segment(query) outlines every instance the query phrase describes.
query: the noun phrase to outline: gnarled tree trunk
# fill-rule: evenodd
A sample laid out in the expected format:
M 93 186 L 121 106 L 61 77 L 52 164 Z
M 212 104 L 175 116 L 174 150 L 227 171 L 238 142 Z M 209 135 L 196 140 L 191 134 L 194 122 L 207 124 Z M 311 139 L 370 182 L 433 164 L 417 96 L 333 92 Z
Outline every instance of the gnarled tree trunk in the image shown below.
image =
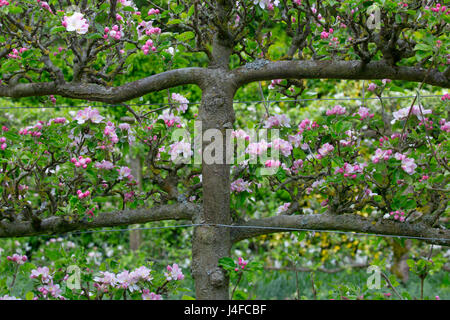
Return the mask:
M 235 89 L 228 83 L 215 77 L 208 80 L 208 86 L 203 89 L 202 103 L 199 116 L 202 126 L 202 133 L 209 129 L 219 129 L 222 135 L 223 147 L 223 154 L 221 163 L 207 164 L 203 155 L 202 168 L 203 200 L 203 212 L 195 216 L 196 223 L 219 224 L 231 224 L 230 205 L 230 165 L 226 164 L 225 157 L 226 130 L 231 128 L 234 121 L 233 100 Z M 192 251 L 192 274 L 195 281 L 196 299 L 211 299 L 220 300 L 229 299 L 229 280 L 224 271 L 218 265 L 219 258 L 230 256 L 230 250 L 232 245 L 230 228 L 207 226 L 195 227 Z M 211 142 L 203 141 L 202 151 Z M 221 73 L 220 69 L 217 69 L 218 77 Z

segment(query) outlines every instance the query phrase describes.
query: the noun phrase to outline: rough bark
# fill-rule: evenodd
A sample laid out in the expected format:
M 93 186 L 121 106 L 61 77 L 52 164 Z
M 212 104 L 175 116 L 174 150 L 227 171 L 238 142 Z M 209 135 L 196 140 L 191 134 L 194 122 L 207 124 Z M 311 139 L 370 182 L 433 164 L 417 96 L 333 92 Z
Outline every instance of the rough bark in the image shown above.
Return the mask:
M 85 220 L 73 222 L 68 222 L 61 216 L 56 216 L 45 219 L 41 221 L 40 226 L 36 228 L 31 221 L 18 221 L 14 222 L 0 221 L 0 238 L 19 237 L 47 234 L 59 234 L 72 231 L 106 227 L 125 226 L 140 223 L 144 223 L 153 221 L 172 220 L 191 220 L 194 215 L 201 211 L 201 206 L 186 202 L 170 205 L 164 205 L 157 207 L 146 209 L 129 210 L 100 213 L 90 221 Z
M 266 60 L 257 60 L 242 67 L 229 71 L 224 69 L 223 77 L 228 77 L 239 86 L 256 81 L 276 79 L 339 79 L 358 80 L 387 79 L 421 82 L 450 89 L 450 77 L 444 72 L 440 72 L 434 69 L 427 75 L 427 69 L 416 67 L 394 66 L 390 65 L 384 61 L 376 61 L 365 64 L 360 61 L 319 61 L 297 60 L 270 62 Z M 196 68 L 183 68 L 157 74 L 116 87 L 107 87 L 90 83 L 55 82 L 35 83 L 20 83 L 10 86 L 0 84 L 0 97 L 12 97 L 17 98 L 34 96 L 59 95 L 64 97 L 109 103 L 119 103 L 140 97 L 151 92 L 158 91 L 177 86 L 189 84 L 199 84 L 205 79 L 213 76 L 216 69 Z M 211 63 L 211 66 L 225 68 L 228 60 L 219 54 L 217 59 Z M 227 47 L 215 43 L 215 48 L 226 51 Z
M 402 244 L 394 240 L 388 242 L 392 245 L 391 246 L 393 254 L 393 263 L 391 267 L 391 272 L 397 276 L 403 283 L 407 282 L 409 278 L 409 267 L 406 262 L 409 257 L 409 252 L 411 248 L 412 244 L 411 240 L 407 240 Z M 447 244 L 450 245 L 450 243 Z
M 428 70 L 423 68 L 415 67 L 396 66 L 390 65 L 384 61 L 376 61 L 365 64 L 360 61 L 335 61 L 331 60 L 323 61 L 299 60 L 281 61 L 272 62 L 265 60 L 258 60 L 241 67 L 233 70 L 232 73 L 240 86 L 251 82 L 258 81 L 276 79 L 337 79 L 362 80 L 385 79 L 421 82 L 450 89 L 450 78 L 443 73 L 435 69 L 431 70 L 427 76 Z
M 220 258 L 230 256 L 230 250 L 232 245 L 229 228 L 224 228 L 209 226 L 195 227 L 192 245 L 192 275 L 195 280 L 196 299 L 205 299 L 224 300 L 229 298 L 229 280 L 224 270 L 217 266 Z M 201 215 L 196 216 L 196 223 L 231 224 L 230 205 L 230 165 L 226 164 L 224 151 L 221 163 L 206 164 L 203 157 L 202 170 L 203 198 L 203 210 Z M 217 129 L 221 131 L 223 137 L 225 137 L 225 130 L 231 128 L 234 121 L 233 98 L 236 89 L 223 80 L 223 72 L 216 68 L 217 76 L 206 79 L 207 87 L 203 89 L 202 102 L 199 115 L 202 125 L 203 132 L 209 129 Z M 202 151 L 207 146 L 209 142 L 203 141 Z M 224 145 L 225 150 L 225 138 Z
M 116 87 L 106 87 L 92 83 L 70 82 L 59 83 L 57 82 L 32 83 L 19 83 L 12 86 L 0 85 L 0 97 L 12 97 L 16 98 L 23 97 L 51 95 L 60 95 L 64 97 L 109 103 L 119 103 L 143 96 L 151 92 L 158 91 L 177 86 L 189 84 L 198 84 L 205 75 L 207 68 L 185 68 L 167 71 L 141 79 Z
M 142 167 L 141 162 L 139 157 L 135 157 L 131 157 L 130 162 L 130 167 L 132 171 L 133 176 L 135 177 L 137 182 L 137 186 L 139 190 L 142 190 Z M 142 241 L 142 239 L 141 230 L 137 229 L 139 230 L 131 230 L 129 236 L 129 242 L 130 248 L 133 252 L 134 251 L 138 250 L 141 245 Z M 136 226 L 139 227 L 139 225 Z
M 287 229 L 299 229 L 334 230 L 386 235 L 412 237 L 418 237 L 427 238 L 425 241 L 429 243 L 450 246 L 450 230 L 434 228 L 420 222 L 414 223 L 402 223 L 394 221 L 390 221 L 382 219 L 378 221 L 372 221 L 362 217 L 352 214 L 333 215 L 331 214 L 313 214 L 309 215 L 277 216 L 260 219 L 252 219 L 234 228 L 232 232 L 232 241 L 235 242 L 261 235 L 279 232 L 285 232 L 296 231 Z M 250 226 L 263 227 L 261 228 L 251 228 Z

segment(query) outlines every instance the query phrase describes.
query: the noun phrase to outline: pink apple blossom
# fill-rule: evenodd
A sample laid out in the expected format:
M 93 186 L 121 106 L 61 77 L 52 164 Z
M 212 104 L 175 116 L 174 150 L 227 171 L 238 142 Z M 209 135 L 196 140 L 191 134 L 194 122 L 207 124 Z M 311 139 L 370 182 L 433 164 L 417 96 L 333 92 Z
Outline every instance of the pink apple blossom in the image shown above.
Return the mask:
M 97 109 L 93 109 L 90 107 L 88 107 L 84 109 L 77 112 L 76 117 L 75 115 L 74 120 L 76 120 L 78 124 L 83 124 L 87 121 L 89 120 L 93 123 L 97 123 L 97 124 L 103 121 L 104 117 L 102 117 Z
M 181 269 L 179 268 L 177 264 L 173 264 L 172 266 L 168 265 L 167 268 L 168 273 L 164 273 L 165 276 L 167 281 L 182 280 L 184 279 L 184 276 Z
M 187 110 L 188 106 L 189 100 L 187 99 L 183 96 L 177 93 L 172 93 L 172 97 L 171 95 L 172 100 L 179 103 L 177 107 L 177 109 L 178 111 L 183 113 Z
M 75 31 L 79 34 L 83 34 L 87 33 L 89 26 L 89 25 L 83 14 L 78 12 L 74 12 L 71 16 L 64 16 L 64 18 L 62 24 L 66 29 L 68 31 Z

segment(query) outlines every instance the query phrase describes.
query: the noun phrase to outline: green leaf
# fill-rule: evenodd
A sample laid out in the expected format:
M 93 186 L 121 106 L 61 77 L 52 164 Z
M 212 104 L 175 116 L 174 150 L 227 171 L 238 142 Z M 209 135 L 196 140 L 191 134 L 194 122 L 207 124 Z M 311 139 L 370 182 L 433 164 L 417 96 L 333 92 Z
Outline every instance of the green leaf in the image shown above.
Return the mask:
M 306 231 L 301 231 L 303 232 L 300 232 L 297 238 L 299 242 L 303 241 L 303 240 L 306 236 Z
M 99 39 L 104 37 L 99 33 L 91 33 L 87 35 L 86 38 L 89 39 Z
M 188 14 L 187 12 L 187 17 L 191 17 L 193 15 L 195 8 L 193 4 L 189 9 Z
M 230 271 L 235 269 L 236 268 L 236 264 L 235 264 L 234 260 L 229 257 L 224 257 L 220 259 L 219 260 L 219 266 L 220 266 L 226 270 Z
M 66 28 L 62 26 L 59 26 L 55 27 L 50 30 L 50 34 L 54 34 L 66 31 Z
M 384 179 L 383 175 L 377 172 L 376 171 L 373 175 L 374 179 L 380 184 L 382 184 Z
M 181 299 L 182 300 L 197 300 L 195 298 L 187 295 L 183 295 Z
M 195 33 L 191 31 L 187 31 L 187 32 L 182 33 L 175 36 L 176 39 L 183 42 L 187 41 L 191 39 L 195 38 Z
M 18 14 L 23 12 L 23 9 L 21 7 L 13 6 L 14 7 L 9 7 L 9 13 L 14 14 Z
M 25 299 L 28 300 L 33 300 L 34 297 L 34 293 L 32 292 L 27 292 L 25 296 Z
M 420 50 L 423 51 L 432 51 L 432 50 L 431 46 L 430 46 L 426 44 L 420 43 L 422 44 L 417 44 L 414 49 L 416 51 Z
M 170 25 L 179 24 L 183 22 L 181 19 L 171 19 L 173 20 L 169 20 L 166 24 L 166 25 Z

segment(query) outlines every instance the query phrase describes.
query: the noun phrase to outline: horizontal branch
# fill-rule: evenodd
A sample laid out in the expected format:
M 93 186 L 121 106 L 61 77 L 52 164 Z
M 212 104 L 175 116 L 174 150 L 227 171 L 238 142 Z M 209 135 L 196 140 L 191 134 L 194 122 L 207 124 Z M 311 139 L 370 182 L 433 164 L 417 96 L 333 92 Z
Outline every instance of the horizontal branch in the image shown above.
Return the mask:
M 347 214 L 340 215 L 320 214 L 307 215 L 277 216 L 259 219 L 253 219 L 239 225 L 232 230 L 232 240 L 236 242 L 257 236 L 278 232 L 291 232 L 296 230 L 285 230 L 286 228 L 299 229 L 308 229 L 328 231 L 328 230 L 341 231 L 358 232 L 370 234 L 377 234 L 389 236 L 416 237 L 426 238 L 425 242 L 442 245 L 450 246 L 450 230 L 433 228 L 421 223 L 414 223 L 391 221 L 382 219 L 377 222 L 366 219 L 357 215 Z M 254 226 L 258 228 L 251 228 Z
M 294 60 L 271 62 L 264 60 L 260 60 L 259 64 L 254 62 L 233 70 L 234 79 L 239 86 L 252 82 L 257 81 L 277 79 L 333 79 L 366 80 L 385 79 L 421 82 L 425 79 L 425 83 L 445 88 L 450 88 L 450 78 L 443 73 L 435 69 L 431 70 L 427 77 L 427 69 L 417 67 L 393 66 L 383 61 L 377 61 L 364 64 L 360 61 L 335 61 L 331 60 L 323 61 Z
M 56 234 L 87 229 L 96 228 L 122 226 L 137 224 L 155 221 L 170 220 L 191 220 L 194 214 L 201 210 L 201 206 L 191 203 L 185 202 L 171 205 L 164 205 L 157 207 L 146 209 L 127 210 L 101 213 L 96 216 L 90 221 L 84 221 L 68 222 L 64 220 L 63 216 L 56 216 L 44 219 L 41 223 L 39 228 L 34 227 L 31 222 L 25 221 L 14 222 L 0 221 L 0 238 L 17 237 L 31 236 L 47 234 Z
M 116 87 L 105 87 L 97 84 L 89 83 L 77 83 L 67 82 L 61 83 L 55 82 L 33 83 L 18 83 L 12 86 L 4 85 L 0 85 L 0 97 L 11 97 L 16 98 L 36 96 L 54 95 L 58 95 L 69 98 L 79 99 L 109 103 L 119 103 L 143 96 L 148 93 L 158 91 L 177 86 L 191 84 L 199 84 L 205 77 L 208 71 L 203 68 L 182 68 L 168 71 L 157 74 Z

